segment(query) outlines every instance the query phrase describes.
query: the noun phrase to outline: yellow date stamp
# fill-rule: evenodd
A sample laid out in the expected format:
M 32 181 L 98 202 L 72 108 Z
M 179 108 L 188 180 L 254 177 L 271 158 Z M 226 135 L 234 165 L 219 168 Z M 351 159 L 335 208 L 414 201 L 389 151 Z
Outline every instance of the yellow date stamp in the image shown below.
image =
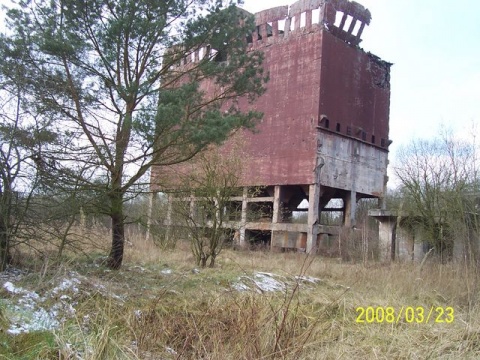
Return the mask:
M 357 314 L 356 323 L 385 323 L 389 324 L 408 323 L 424 324 L 433 323 L 452 323 L 454 320 L 454 308 L 452 307 L 431 306 L 429 309 L 422 306 L 402 306 L 401 308 L 397 309 L 391 306 L 383 307 L 385 306 L 369 306 L 367 307 L 358 307 L 355 309 Z

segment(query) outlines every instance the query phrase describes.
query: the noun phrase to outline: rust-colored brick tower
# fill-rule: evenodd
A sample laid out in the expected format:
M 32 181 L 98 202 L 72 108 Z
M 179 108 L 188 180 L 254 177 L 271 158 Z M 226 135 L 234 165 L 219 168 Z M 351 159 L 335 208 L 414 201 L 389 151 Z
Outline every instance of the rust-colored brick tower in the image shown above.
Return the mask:
M 331 199 L 343 199 L 344 225 L 354 226 L 355 204 L 362 198 L 383 198 L 386 189 L 389 137 L 390 64 L 358 47 L 363 29 L 371 20 L 370 12 L 357 2 L 344 0 L 300 0 L 292 5 L 272 8 L 255 14 L 257 30 L 252 36 L 251 49 L 261 49 L 265 55 L 264 66 L 271 76 L 265 93 L 254 105 L 264 116 L 255 133 L 245 132 L 244 137 L 248 172 L 242 177 L 243 195 L 233 199 L 242 215 L 229 225 L 238 232 L 238 241 L 242 243 L 259 234 L 270 240 L 270 246 L 286 248 L 301 248 L 309 252 L 315 249 L 322 234 L 335 233 L 334 229 L 319 224 L 320 214 Z M 308 224 L 292 223 L 291 214 L 303 200 L 308 200 Z M 249 211 L 260 206 L 271 209 L 269 219 L 251 219 L 248 215 Z M 260 194 L 250 195 L 249 188 L 260 186 L 265 190 Z M 156 176 L 153 169 L 152 180 Z

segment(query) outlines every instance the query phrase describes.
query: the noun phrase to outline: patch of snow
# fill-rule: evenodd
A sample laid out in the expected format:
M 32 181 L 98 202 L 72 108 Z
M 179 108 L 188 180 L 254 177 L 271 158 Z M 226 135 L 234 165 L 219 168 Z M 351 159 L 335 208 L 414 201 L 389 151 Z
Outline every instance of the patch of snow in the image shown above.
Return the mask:
M 25 271 L 11 267 L 8 267 L 6 270 L 0 273 L 0 279 L 4 280 L 8 280 L 10 281 L 12 280 L 17 281 L 25 275 L 26 273 Z
M 45 310 L 45 309 L 40 307 L 33 312 L 19 306 L 14 306 L 13 313 L 10 317 L 11 324 L 7 332 L 13 335 L 34 331 L 47 330 L 53 330 L 59 326 L 59 322 L 56 318 L 54 312 Z
M 254 274 L 254 278 L 253 280 L 256 285 L 260 290 L 268 292 L 273 291 L 284 291 L 286 287 L 286 284 L 277 280 L 274 278 L 274 274 L 259 272 L 258 272 Z
M 3 284 L 3 288 L 11 294 L 20 296 L 19 298 L 6 300 L 6 315 L 10 322 L 10 326 L 7 332 L 13 335 L 34 331 L 46 330 L 48 331 L 56 329 L 60 324 L 60 322 L 75 315 L 75 303 L 69 295 L 63 293 L 68 292 L 78 293 L 78 286 L 82 282 L 78 279 L 76 277 L 63 279 L 58 286 L 47 292 L 45 297 L 40 297 L 40 295 L 33 291 L 29 291 L 20 287 L 15 286 L 12 282 L 8 281 Z M 48 308 L 40 305 L 48 299 L 56 296 L 61 294 L 58 301 Z
M 112 293 L 108 295 L 110 296 L 110 297 L 121 302 L 125 302 L 125 299 L 128 297 L 125 295 L 119 295 Z
M 4 283 L 3 288 L 4 288 L 9 292 L 15 294 L 21 293 L 20 292 L 21 289 L 15 287 L 11 282 L 8 281 Z
M 96 283 L 92 285 L 97 289 L 99 293 L 106 297 L 110 297 L 111 298 L 119 301 L 124 302 L 126 297 L 125 295 L 118 295 L 109 290 L 105 285 Z
M 269 273 L 263 272 L 254 272 L 253 277 L 245 276 L 240 277 L 237 282 L 232 285 L 233 288 L 238 291 L 245 291 L 252 290 L 252 286 L 246 285 L 249 283 L 253 283 L 256 290 L 262 292 L 285 291 L 287 286 L 286 280 L 280 280 L 277 278 L 283 278 L 281 276 Z M 244 282 L 247 281 L 247 283 Z
M 165 269 L 161 270 L 161 273 L 165 275 L 169 275 L 173 273 L 173 270 L 169 269 Z
M 315 284 L 322 282 L 322 280 L 321 279 L 309 276 L 295 276 L 295 279 L 298 281 L 302 282 L 306 282 L 310 283 Z
M 169 347 L 165 347 L 165 349 L 169 354 L 176 355 L 178 354 L 174 349 Z
M 98 290 L 105 291 L 107 290 L 105 286 L 106 285 L 100 284 L 94 284 L 94 288 L 95 286 Z
M 76 278 L 72 278 L 70 279 L 64 278 L 61 283 L 53 289 L 51 291 L 52 294 L 57 294 L 60 292 L 71 291 L 74 293 L 78 293 L 79 291 L 77 286 L 81 284 L 80 280 Z
M 240 292 L 245 291 L 247 291 L 251 289 L 246 285 L 244 283 L 238 282 L 232 285 L 234 289 Z

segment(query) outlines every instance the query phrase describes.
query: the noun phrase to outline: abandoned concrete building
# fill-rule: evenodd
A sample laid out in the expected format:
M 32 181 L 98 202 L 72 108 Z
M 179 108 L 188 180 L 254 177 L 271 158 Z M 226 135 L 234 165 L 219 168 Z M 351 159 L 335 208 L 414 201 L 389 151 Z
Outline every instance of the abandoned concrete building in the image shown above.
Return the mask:
M 257 30 L 251 37 L 250 49 L 261 49 L 265 55 L 264 65 L 270 76 L 266 93 L 257 100 L 256 106 L 264 115 L 255 132 L 244 132 L 244 150 L 248 172 L 241 177 L 241 194 L 231 198 L 234 208 L 239 210 L 238 218 L 225 225 L 236 231 L 235 241 L 242 246 L 259 237 L 273 247 L 315 251 L 328 236 L 335 236 L 338 227 L 320 224 L 321 212 L 335 211 L 343 213 L 343 226 L 354 227 L 357 202 L 364 198 L 376 198 L 381 203 L 386 191 L 389 138 L 390 64 L 359 47 L 364 29 L 371 21 L 370 11 L 354 1 L 340 0 L 300 0 L 290 6 L 281 6 L 265 10 L 255 14 Z M 292 222 L 292 214 L 298 211 L 307 212 L 307 223 Z M 260 207 L 270 210 L 260 218 L 249 216 L 250 212 Z M 152 171 L 152 185 L 155 189 L 155 167 Z M 339 207 L 331 208 L 329 204 L 335 199 Z M 167 226 L 173 225 L 167 216 Z

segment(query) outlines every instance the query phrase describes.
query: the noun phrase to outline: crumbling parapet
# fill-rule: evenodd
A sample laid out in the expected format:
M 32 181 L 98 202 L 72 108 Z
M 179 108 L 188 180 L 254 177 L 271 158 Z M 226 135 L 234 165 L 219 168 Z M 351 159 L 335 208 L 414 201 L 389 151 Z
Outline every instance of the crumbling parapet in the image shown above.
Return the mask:
M 361 5 L 353 1 L 341 0 L 300 0 L 289 6 L 281 6 L 267 9 L 255 14 L 255 23 L 257 27 L 256 31 L 252 35 L 252 43 L 271 41 L 267 38 L 287 37 L 292 33 L 304 28 L 308 30 L 312 29 L 313 25 L 318 23 L 318 27 L 325 28 L 341 39 L 350 44 L 356 46 L 361 42 L 361 38 L 365 25 L 369 24 L 371 20 L 371 16 L 370 11 Z M 340 12 L 342 16 L 339 24 L 335 26 L 337 15 Z M 283 20 L 285 21 L 284 28 L 280 29 L 278 23 Z M 304 18 L 304 22 L 302 25 L 302 18 Z M 314 19 L 314 10 L 316 14 Z
M 252 46 L 274 42 L 279 38 L 285 38 L 301 30 L 325 29 L 352 46 L 356 46 L 361 42 L 361 38 L 365 25 L 369 25 L 371 20 L 370 11 L 360 4 L 353 1 L 341 0 L 300 0 L 289 6 L 280 6 L 260 11 L 254 15 L 256 28 L 248 39 Z M 207 45 L 192 50 L 192 52 L 177 62 L 179 66 L 197 63 L 205 58 L 214 58 L 217 53 L 216 50 Z M 341 14 L 341 21 L 336 25 L 337 14 Z M 170 56 L 175 54 L 173 47 Z M 279 23 L 284 20 L 283 28 Z
M 256 31 L 253 33 L 252 38 L 253 42 L 256 42 L 259 38 L 266 39 L 269 37 L 268 30 L 271 29 L 271 34 L 275 39 L 280 34 L 279 21 L 284 20 L 288 17 L 288 6 L 280 6 L 261 11 L 255 14 L 255 24 L 257 27 Z

